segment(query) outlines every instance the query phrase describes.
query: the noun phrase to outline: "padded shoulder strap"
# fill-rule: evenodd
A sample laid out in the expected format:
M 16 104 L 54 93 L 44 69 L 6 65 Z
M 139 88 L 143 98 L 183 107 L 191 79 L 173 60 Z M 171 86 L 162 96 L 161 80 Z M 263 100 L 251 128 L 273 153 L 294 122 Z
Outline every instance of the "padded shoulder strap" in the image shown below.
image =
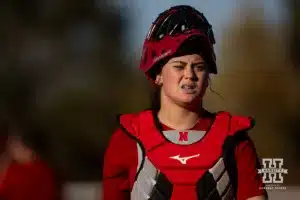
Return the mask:
M 241 116 L 231 116 L 229 131 L 229 135 L 233 135 L 240 132 L 246 132 L 254 127 L 254 123 L 255 123 L 253 118 L 249 117 Z

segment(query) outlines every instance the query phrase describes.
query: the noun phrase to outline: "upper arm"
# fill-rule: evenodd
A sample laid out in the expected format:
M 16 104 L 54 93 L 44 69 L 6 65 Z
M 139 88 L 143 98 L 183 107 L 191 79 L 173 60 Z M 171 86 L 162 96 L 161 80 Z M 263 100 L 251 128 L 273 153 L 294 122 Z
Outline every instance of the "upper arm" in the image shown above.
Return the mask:
M 263 189 L 264 185 L 262 181 L 262 176 L 258 172 L 259 167 L 260 169 L 260 164 L 258 158 L 254 145 L 251 139 L 247 136 L 247 140 L 241 142 L 237 146 L 235 153 L 236 162 L 237 166 L 237 200 L 244 200 L 249 199 L 254 200 L 265 199 L 264 195 L 266 194 L 265 190 Z
M 134 164 L 135 160 L 135 156 L 134 151 L 136 151 L 136 145 L 135 141 L 131 139 L 119 128 L 113 135 L 110 141 L 107 149 L 105 153 L 104 161 L 103 176 L 103 194 L 104 192 L 103 199 L 106 200 L 129 200 L 130 198 L 129 192 L 130 188 L 130 167 Z
M 266 200 L 268 199 L 264 196 L 257 196 L 249 198 L 246 200 Z

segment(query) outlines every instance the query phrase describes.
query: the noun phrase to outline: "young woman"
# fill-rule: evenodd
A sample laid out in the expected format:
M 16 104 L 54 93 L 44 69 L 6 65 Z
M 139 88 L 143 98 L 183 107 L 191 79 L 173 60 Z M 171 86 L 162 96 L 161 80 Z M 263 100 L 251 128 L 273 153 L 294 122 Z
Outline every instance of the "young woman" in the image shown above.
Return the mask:
M 160 14 L 151 27 L 145 41 L 140 67 L 156 87 L 156 93 L 152 109 L 146 110 L 139 113 L 121 115 L 119 119 L 120 123 L 120 128 L 116 130 L 112 137 L 105 156 L 103 177 L 104 200 L 169 200 L 199 200 L 203 199 L 216 200 L 220 199 L 255 200 L 262 200 L 267 198 L 263 185 L 261 176 L 257 172 L 259 164 L 253 143 L 246 132 L 253 127 L 253 121 L 250 117 L 236 116 L 232 115 L 228 112 L 211 113 L 203 108 L 202 100 L 209 83 L 209 75 L 217 73 L 216 61 L 213 46 L 215 42 L 211 26 L 202 13 L 189 6 L 175 6 Z

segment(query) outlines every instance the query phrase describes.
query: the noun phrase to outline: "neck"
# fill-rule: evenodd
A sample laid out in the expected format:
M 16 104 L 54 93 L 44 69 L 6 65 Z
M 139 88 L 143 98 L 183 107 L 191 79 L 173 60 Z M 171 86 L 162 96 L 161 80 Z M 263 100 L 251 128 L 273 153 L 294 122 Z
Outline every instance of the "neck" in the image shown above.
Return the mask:
M 204 110 L 202 107 L 202 102 L 198 104 L 197 109 L 192 109 L 188 107 L 181 106 L 175 103 L 170 101 L 167 97 L 162 97 L 160 110 L 159 110 L 158 114 L 158 118 L 160 122 L 173 129 L 180 130 L 184 130 L 189 129 L 195 126 L 204 112 Z

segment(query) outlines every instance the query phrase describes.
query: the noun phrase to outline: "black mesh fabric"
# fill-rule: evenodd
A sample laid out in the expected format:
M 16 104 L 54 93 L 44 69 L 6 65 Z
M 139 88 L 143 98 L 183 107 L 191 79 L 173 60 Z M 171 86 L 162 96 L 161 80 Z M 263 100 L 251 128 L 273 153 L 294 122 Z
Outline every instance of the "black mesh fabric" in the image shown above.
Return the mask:
M 155 23 L 156 27 L 153 31 L 150 37 L 153 40 L 158 40 L 162 39 L 166 35 L 172 35 L 181 34 L 190 31 L 188 30 L 196 29 L 201 31 L 209 37 L 211 43 L 214 44 L 215 42 L 214 36 L 211 25 L 209 24 L 207 20 L 202 13 L 199 12 L 195 9 L 189 6 L 177 6 L 173 7 L 161 14 L 160 14 Z M 175 12 L 168 14 L 172 10 L 176 10 Z M 158 22 L 160 18 L 165 18 L 159 22 Z

